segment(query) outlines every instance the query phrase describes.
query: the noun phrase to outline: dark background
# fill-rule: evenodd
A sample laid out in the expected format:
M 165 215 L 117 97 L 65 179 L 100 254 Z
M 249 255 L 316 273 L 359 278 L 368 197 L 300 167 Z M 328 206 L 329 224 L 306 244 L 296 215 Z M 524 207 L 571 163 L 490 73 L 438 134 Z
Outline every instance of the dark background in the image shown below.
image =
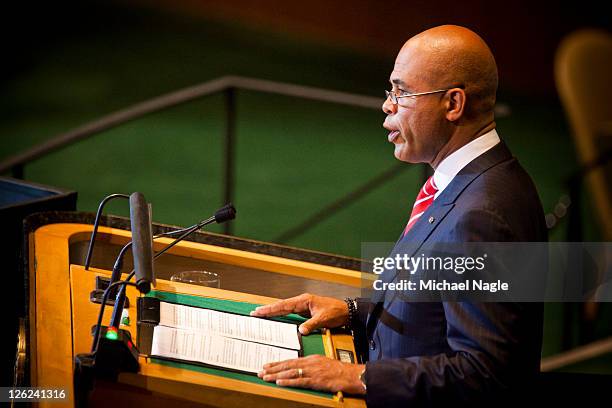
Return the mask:
M 498 131 L 533 178 L 548 213 L 567 192 L 565 180 L 578 164 L 570 130 L 554 86 L 553 65 L 557 45 L 568 32 L 585 27 L 610 28 L 610 13 L 604 13 L 603 2 L 582 1 L 564 5 L 535 2 L 445 1 L 413 1 L 289 2 L 273 0 L 253 1 L 133 1 L 99 2 L 67 1 L 11 3 L 2 15 L 2 81 L 0 85 L 0 161 L 53 136 L 114 111 L 158 95 L 226 75 L 241 75 L 363 94 L 382 98 L 397 51 L 407 38 L 427 28 L 446 23 L 464 25 L 481 34 L 496 55 L 500 76 Z M 273 242 L 284 232 L 396 163 L 382 127 L 383 112 L 245 91 L 237 91 L 236 206 L 235 235 Z M 25 165 L 25 179 L 79 191 L 78 210 L 93 211 L 102 197 L 113 192 L 142 191 L 153 204 L 154 221 L 187 226 L 207 216 L 222 203 L 222 173 L 224 106 L 222 95 L 213 95 L 183 106 L 158 113 L 103 133 Z M 359 257 L 361 241 L 394 241 L 402 229 L 422 178 L 422 167 L 406 165 L 400 173 L 285 244 Z M 547 305 L 544 356 L 561 350 L 562 317 L 559 305 Z M 586 240 L 599 240 L 598 220 L 591 213 L 589 194 L 585 192 L 582 218 Z M 551 240 L 565 240 L 568 234 L 565 218 L 551 232 Z M 609 319 L 603 318 L 596 323 L 596 338 L 609 332 Z M 109 212 L 127 216 L 124 203 L 109 205 Z M 580 333 L 575 334 L 574 343 L 580 343 Z

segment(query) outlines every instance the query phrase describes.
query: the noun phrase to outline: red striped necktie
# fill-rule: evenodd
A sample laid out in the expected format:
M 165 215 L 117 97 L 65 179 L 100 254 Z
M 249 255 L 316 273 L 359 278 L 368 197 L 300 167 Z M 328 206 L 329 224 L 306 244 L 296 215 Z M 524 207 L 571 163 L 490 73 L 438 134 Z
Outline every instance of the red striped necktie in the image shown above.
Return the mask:
M 435 184 L 433 177 L 432 175 L 425 183 L 419 192 L 415 202 L 411 213 L 410 218 L 406 226 L 403 235 L 404 237 L 420 217 L 434 201 L 434 197 L 438 189 Z

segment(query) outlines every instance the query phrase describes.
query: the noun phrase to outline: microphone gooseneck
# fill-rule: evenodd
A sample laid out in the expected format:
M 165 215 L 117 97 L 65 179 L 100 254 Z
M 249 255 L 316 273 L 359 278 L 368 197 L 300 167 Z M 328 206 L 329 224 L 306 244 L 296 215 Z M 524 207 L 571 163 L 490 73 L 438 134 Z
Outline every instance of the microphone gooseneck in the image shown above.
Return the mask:
M 110 287 L 120 286 L 116 298 L 110 326 L 119 328 L 121 315 L 125 298 L 125 284 L 129 282 L 135 274 L 137 277 L 137 282 L 135 286 L 142 292 L 141 287 L 138 286 L 138 275 L 136 264 L 136 242 L 134 239 L 137 234 L 133 228 L 132 232 L 133 240 L 125 245 L 120 252 L 115 264 L 110 284 L 104 294 L 94 334 L 94 340 L 92 346 L 92 354 L 96 352 L 99 339 L 100 330 L 103 313 L 106 301 L 108 297 Z M 153 278 L 150 282 L 154 282 L 152 263 L 154 261 L 192 233 L 214 222 L 221 223 L 234 219 L 236 214 L 235 208 L 230 202 L 216 211 L 214 215 L 189 227 L 177 230 L 167 232 L 156 235 L 151 240 L 163 237 L 168 237 L 181 234 L 151 258 L 151 266 L 149 269 Z M 147 237 L 142 235 L 148 224 L 148 230 L 150 235 L 151 227 L 148 207 L 147 205 L 146 218 L 141 214 L 144 212 L 145 205 L 144 196 L 140 193 L 133 193 L 130 197 L 130 205 L 132 203 L 132 195 L 135 201 L 134 210 L 134 218 L 139 219 L 143 218 L 146 224 L 144 229 L 139 227 L 138 234 L 142 239 Z M 122 259 L 126 252 L 131 246 L 134 253 L 134 268 L 121 285 L 119 279 L 121 275 Z M 132 204 L 130 210 L 131 220 L 132 218 Z M 141 265 L 146 265 L 146 259 Z M 150 290 L 150 283 L 146 293 Z M 133 221 L 131 225 L 136 225 Z M 149 218 L 149 222 L 145 221 Z M 146 285 L 143 289 L 147 289 Z

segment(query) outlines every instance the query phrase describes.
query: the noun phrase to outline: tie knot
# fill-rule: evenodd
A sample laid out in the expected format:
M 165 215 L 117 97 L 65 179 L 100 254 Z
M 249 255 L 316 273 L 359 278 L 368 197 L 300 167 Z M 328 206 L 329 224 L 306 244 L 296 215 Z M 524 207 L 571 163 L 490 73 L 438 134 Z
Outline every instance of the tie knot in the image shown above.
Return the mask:
M 438 190 L 437 186 L 435 184 L 434 177 L 430 176 L 425 183 L 422 188 L 421 193 L 425 196 L 434 195 Z
M 419 192 L 416 200 L 413 206 L 412 212 L 408 222 L 404 231 L 404 236 L 419 218 L 428 208 L 434 200 L 435 195 L 438 190 L 432 175 L 425 183 Z

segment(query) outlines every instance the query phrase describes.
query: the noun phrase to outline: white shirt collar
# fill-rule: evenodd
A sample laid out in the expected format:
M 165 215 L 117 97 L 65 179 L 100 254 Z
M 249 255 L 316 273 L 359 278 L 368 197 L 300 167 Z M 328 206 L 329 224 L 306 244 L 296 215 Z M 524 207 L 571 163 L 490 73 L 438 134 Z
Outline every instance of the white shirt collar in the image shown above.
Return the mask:
M 435 185 L 438 189 L 434 197 L 435 200 L 450 183 L 459 171 L 472 161 L 499 143 L 500 139 L 495 129 L 492 130 L 477 138 L 455 151 L 445 158 L 438 166 L 433 175 Z

